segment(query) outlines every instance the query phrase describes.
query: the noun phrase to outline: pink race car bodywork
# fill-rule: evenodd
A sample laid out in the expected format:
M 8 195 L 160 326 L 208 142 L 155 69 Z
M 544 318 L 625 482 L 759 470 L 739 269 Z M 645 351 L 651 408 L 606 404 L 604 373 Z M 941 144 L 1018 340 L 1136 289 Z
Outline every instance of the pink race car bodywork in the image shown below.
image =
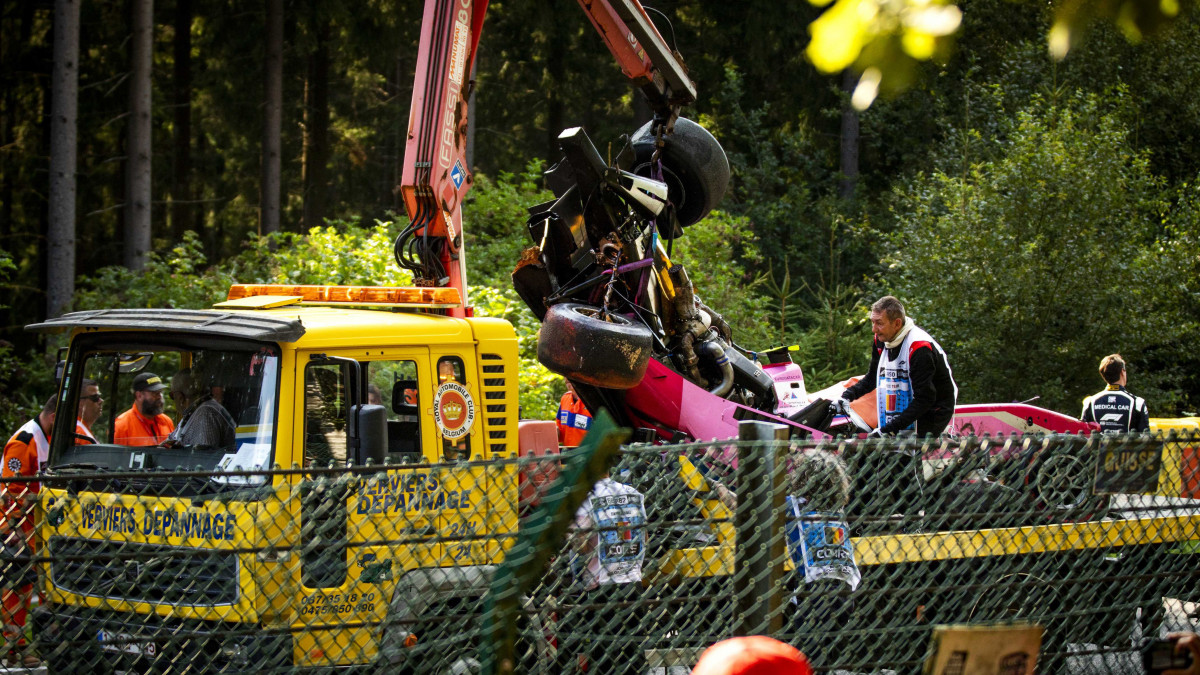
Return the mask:
M 952 435 L 969 436 L 990 436 L 1035 433 L 1087 434 L 1099 429 L 1098 425 L 1087 423 L 1063 414 L 1023 403 L 998 403 L 957 405 L 949 430 Z
M 764 369 L 775 381 L 779 403 L 773 416 L 714 395 L 690 382 L 663 364 L 651 359 L 644 380 L 638 386 L 626 391 L 625 401 L 634 418 L 648 427 L 665 427 L 682 431 L 697 441 L 737 438 L 737 422 L 746 419 L 758 419 L 806 428 L 784 418 L 800 410 L 817 398 L 833 399 L 857 379 L 848 380 L 810 395 L 806 392 L 800 367 L 793 364 L 768 366 Z M 1088 434 L 1099 427 L 1066 415 L 1027 404 L 1015 403 L 959 404 L 947 433 L 958 436 L 992 436 L 1034 433 Z M 873 393 L 856 402 L 856 408 L 874 409 Z M 816 439 L 826 437 L 821 431 L 810 430 Z M 874 416 L 864 415 L 870 424 Z
M 838 433 L 858 433 L 844 417 L 836 418 L 830 433 L 806 427 L 785 418 L 818 398 L 833 399 L 839 397 L 843 389 L 858 380 L 851 379 L 810 395 L 806 392 L 801 368 L 793 363 L 771 365 L 763 368 L 775 381 L 779 403 L 774 414 L 768 414 L 712 394 L 689 381 L 662 363 L 651 358 L 646 375 L 640 384 L 625 392 L 626 411 L 639 426 L 657 429 L 664 440 L 671 440 L 667 430 L 681 431 L 697 442 L 738 438 L 738 422 L 749 419 L 771 421 L 808 431 L 813 439 L 822 439 Z M 1005 436 L 1034 433 L 1065 434 L 1089 434 L 1098 427 L 1063 414 L 1023 403 L 960 404 L 947 431 L 953 436 Z M 956 451 L 951 445 L 944 444 L 923 456 L 927 471 L 954 458 Z M 874 423 L 874 392 L 854 402 L 870 425 Z M 989 450 L 995 457 L 1003 452 L 1003 444 L 993 444 Z M 736 462 L 732 449 L 727 461 Z

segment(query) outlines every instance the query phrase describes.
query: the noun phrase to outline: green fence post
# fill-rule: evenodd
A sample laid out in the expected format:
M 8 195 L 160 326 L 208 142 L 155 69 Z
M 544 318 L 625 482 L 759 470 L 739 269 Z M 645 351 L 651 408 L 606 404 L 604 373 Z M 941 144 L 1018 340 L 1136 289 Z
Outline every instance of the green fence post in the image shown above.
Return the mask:
M 538 508 L 521 522 L 517 539 L 494 575 L 486 600 L 481 632 L 480 662 L 483 674 L 490 675 L 513 672 L 515 668 L 513 648 L 517 635 L 521 600 L 539 581 L 551 556 L 560 550 L 579 507 L 594 485 L 604 474 L 609 460 L 630 436 L 629 430 L 618 427 L 606 410 L 601 410 L 580 446 L 569 454 L 563 471 Z
M 737 633 L 741 635 L 776 634 L 783 628 L 780 610 L 782 603 L 781 587 L 786 546 L 783 535 L 786 517 L 784 510 L 785 498 L 783 467 L 777 460 L 781 443 L 788 440 L 788 430 L 784 425 L 755 421 L 744 421 L 739 423 L 739 437 L 737 483 L 739 495 L 734 517 L 736 540 L 734 582 L 737 601 Z

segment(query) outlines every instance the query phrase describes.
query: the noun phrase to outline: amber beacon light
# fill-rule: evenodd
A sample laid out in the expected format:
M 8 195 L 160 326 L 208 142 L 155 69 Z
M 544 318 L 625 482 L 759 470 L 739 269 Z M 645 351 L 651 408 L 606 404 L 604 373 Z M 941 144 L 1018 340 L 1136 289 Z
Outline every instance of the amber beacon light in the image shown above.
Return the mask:
M 337 304 L 384 305 L 435 308 L 461 307 L 462 301 L 458 289 L 451 287 L 380 287 L 358 286 L 293 285 L 258 284 L 234 284 L 229 288 L 228 301 L 259 296 L 286 296 L 299 297 L 303 302 L 318 304 Z

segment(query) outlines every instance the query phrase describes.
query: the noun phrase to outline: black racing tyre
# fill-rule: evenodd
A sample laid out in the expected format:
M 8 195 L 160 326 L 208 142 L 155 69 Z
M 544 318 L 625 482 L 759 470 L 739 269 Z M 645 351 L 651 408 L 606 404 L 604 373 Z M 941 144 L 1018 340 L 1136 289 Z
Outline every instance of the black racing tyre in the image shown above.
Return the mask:
M 653 337 L 648 328 L 620 315 L 608 314 L 601 320 L 599 308 L 577 303 L 563 303 L 551 307 L 546 314 L 538 339 L 538 360 L 550 370 L 569 379 L 602 388 L 629 389 L 639 384 L 645 374 L 651 353 Z
M 705 128 L 683 117 L 676 119 L 674 132 L 666 138 L 662 155 L 663 179 L 668 187 L 668 198 L 674 206 L 679 224 L 686 227 L 704 218 L 722 199 L 728 186 L 730 171 L 728 160 L 720 144 Z M 635 153 L 634 174 L 652 178 L 652 160 L 656 139 L 650 122 L 638 129 L 631 140 Z

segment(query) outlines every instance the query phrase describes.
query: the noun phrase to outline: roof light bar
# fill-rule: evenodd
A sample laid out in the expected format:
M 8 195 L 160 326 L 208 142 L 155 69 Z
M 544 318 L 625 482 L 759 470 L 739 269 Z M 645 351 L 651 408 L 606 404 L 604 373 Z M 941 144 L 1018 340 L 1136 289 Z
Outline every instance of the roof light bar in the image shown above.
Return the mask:
M 228 301 L 257 296 L 299 296 L 305 303 L 343 305 L 382 305 L 430 308 L 447 308 L 462 306 L 462 300 L 458 289 L 451 287 L 376 287 L 354 286 L 290 285 L 260 284 L 234 284 L 229 288 Z

